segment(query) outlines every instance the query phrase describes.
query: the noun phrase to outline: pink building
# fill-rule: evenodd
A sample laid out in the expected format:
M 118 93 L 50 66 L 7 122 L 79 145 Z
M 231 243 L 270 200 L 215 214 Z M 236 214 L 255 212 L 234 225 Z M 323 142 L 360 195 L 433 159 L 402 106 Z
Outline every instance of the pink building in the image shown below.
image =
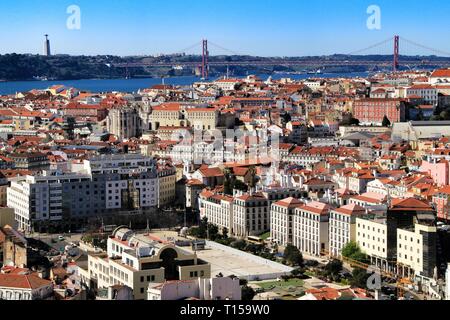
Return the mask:
M 433 196 L 432 201 L 435 205 L 437 213 L 438 218 L 441 220 L 449 221 L 450 219 L 450 209 L 449 205 L 450 193 L 450 186 L 448 185 L 439 189 Z
M 447 160 L 443 159 L 432 159 L 429 161 L 423 160 L 420 169 L 421 172 L 425 172 L 429 174 L 432 178 L 435 183 L 439 186 L 449 185 L 449 164 Z

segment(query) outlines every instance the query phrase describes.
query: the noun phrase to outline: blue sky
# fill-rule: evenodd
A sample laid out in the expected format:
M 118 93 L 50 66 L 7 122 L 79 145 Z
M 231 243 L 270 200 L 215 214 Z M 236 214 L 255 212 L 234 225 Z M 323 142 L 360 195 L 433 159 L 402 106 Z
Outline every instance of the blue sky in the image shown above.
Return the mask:
M 1 44 L 0 53 L 42 53 L 44 33 L 50 34 L 53 53 L 134 55 L 177 52 L 205 38 L 224 47 L 240 53 L 265 56 L 286 56 L 315 55 L 352 52 L 389 38 L 396 34 L 427 46 L 450 52 L 450 29 L 448 25 L 448 13 L 450 9 L 450 1 L 434 0 L 370 0 L 167 0 L 0 0 L 0 38 Z M 366 26 L 368 5 L 377 4 L 381 10 L 381 30 L 369 30 Z M 66 21 L 69 16 L 66 12 L 68 5 L 78 5 L 81 10 L 81 30 L 70 30 L 66 28 Z M 211 55 L 227 53 L 211 46 Z M 411 53 L 428 54 L 431 52 L 408 49 Z M 200 53 L 200 45 L 188 53 Z M 384 51 L 391 50 L 387 44 Z

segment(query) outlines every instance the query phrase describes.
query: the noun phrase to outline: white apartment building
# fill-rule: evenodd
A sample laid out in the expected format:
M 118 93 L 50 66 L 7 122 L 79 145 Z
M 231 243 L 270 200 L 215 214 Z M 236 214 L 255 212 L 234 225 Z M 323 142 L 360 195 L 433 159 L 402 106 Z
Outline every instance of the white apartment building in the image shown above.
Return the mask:
M 216 194 L 214 194 L 202 201 L 202 216 L 206 216 L 208 218 L 208 222 L 218 226 L 221 231 L 225 228 L 230 231 L 233 224 L 233 197 Z
M 436 87 L 433 86 L 428 84 L 416 84 L 418 85 L 414 85 L 407 89 L 407 97 L 420 96 L 426 103 L 431 104 L 436 107 L 438 103 L 438 93 Z
M 355 204 L 365 208 L 370 208 L 370 207 L 383 205 L 385 202 L 386 197 L 384 195 L 377 193 L 371 193 L 367 192 L 360 195 L 358 195 L 354 196 L 349 199 L 349 203 Z
M 260 193 L 256 193 L 254 194 L 246 194 L 234 199 L 233 204 L 233 216 L 231 232 L 233 234 L 240 237 L 246 237 L 250 235 L 259 235 L 270 229 L 269 218 L 268 199 Z
M 95 215 L 110 214 L 120 211 L 131 211 L 147 209 L 157 206 L 158 190 L 158 180 L 155 160 L 139 155 L 126 154 L 95 157 L 80 163 L 73 163 L 71 169 L 72 173 L 63 173 L 56 171 L 45 171 L 41 174 L 17 178 L 7 190 L 8 196 L 7 206 L 15 210 L 16 219 L 20 230 L 31 231 L 35 221 L 41 224 L 54 222 L 67 223 Z
M 395 242 L 395 230 L 393 231 L 388 228 L 387 220 L 385 216 L 369 215 L 356 218 L 356 241 L 362 251 L 368 255 L 371 259 L 371 263 L 379 267 L 383 270 L 394 271 L 396 258 L 395 249 L 397 249 L 389 245 L 392 241 L 392 235 Z
M 333 210 L 332 209 L 330 213 L 329 226 L 329 243 L 330 251 L 329 249 L 330 256 L 337 257 L 341 257 L 342 248 L 348 243 L 352 241 L 356 241 L 356 217 L 363 215 L 367 212 L 363 207 L 353 204 L 349 204 Z
M 370 193 L 376 193 L 381 195 L 385 197 L 388 195 L 389 191 L 389 186 L 387 183 L 391 181 L 389 178 L 379 178 L 381 179 L 376 179 L 372 181 L 370 181 L 367 185 L 367 192 Z
M 110 155 L 95 157 L 84 161 L 81 171 L 92 175 L 95 181 L 95 176 L 104 176 L 106 185 L 106 209 L 119 209 L 124 208 L 129 209 L 133 209 L 157 206 L 158 188 L 158 181 L 156 164 L 153 159 L 140 155 L 124 154 L 126 155 Z M 131 208 L 127 208 L 129 204 L 121 202 L 125 199 L 120 195 L 127 192 L 129 201 L 132 202 Z
M 436 265 L 436 246 L 437 230 L 436 226 L 417 223 L 415 223 L 414 227 L 409 229 L 397 229 L 397 260 L 399 267 L 399 272 L 404 276 L 409 276 L 424 277 L 430 279 L 434 277 L 434 269 Z
M 285 246 L 288 244 L 292 244 L 293 240 L 293 218 L 295 209 L 303 205 L 303 202 L 295 198 L 290 197 L 285 199 L 278 201 L 272 204 L 270 214 L 270 223 L 271 227 L 270 229 L 272 241 L 278 244 Z
M 33 221 L 61 221 L 63 218 L 63 185 L 78 182 L 78 183 L 89 182 L 91 177 L 89 175 L 72 173 L 70 174 L 59 174 L 52 172 L 44 171 L 42 175 L 31 176 L 31 175 L 19 178 L 11 182 L 11 186 L 7 190 L 7 206 L 13 209 L 18 230 L 27 231 L 31 231 Z
M 212 83 L 221 90 L 226 91 L 231 91 L 235 90 L 236 86 L 241 82 L 239 79 L 221 79 L 214 82 Z
M 329 247 L 329 220 L 330 206 L 324 203 L 313 201 L 295 209 L 293 221 L 293 245 L 297 247 L 300 251 L 311 255 L 318 256 L 324 251 L 328 251 Z

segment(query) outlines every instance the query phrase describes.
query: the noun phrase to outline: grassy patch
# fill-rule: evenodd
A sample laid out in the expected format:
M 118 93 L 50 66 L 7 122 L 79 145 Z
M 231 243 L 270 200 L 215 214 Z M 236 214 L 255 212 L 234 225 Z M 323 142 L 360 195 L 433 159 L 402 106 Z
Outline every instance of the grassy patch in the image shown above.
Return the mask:
M 272 290 L 276 288 L 279 288 L 284 289 L 290 287 L 302 287 L 304 283 L 303 280 L 299 279 L 289 279 L 288 281 L 284 281 L 284 280 L 277 282 L 279 281 L 267 282 L 261 282 L 255 283 L 259 286 L 265 290 Z
M 266 233 L 260 235 L 259 238 L 261 238 L 263 240 L 268 240 L 266 239 L 270 237 L 270 232 L 266 232 Z
M 308 270 L 304 272 L 304 274 L 311 277 L 315 277 L 316 275 L 316 273 Z

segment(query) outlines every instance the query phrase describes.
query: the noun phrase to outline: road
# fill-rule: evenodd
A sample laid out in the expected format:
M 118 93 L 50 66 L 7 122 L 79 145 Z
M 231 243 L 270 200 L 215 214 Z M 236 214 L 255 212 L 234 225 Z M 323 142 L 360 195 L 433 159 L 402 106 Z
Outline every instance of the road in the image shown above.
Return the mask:
M 78 242 L 81 240 L 82 234 L 55 234 L 34 233 L 26 236 L 42 241 L 43 242 L 53 249 L 58 251 L 59 252 L 64 251 L 65 247 L 68 245 L 73 242 Z M 64 240 L 61 241 L 57 239 L 59 236 L 63 236 Z M 51 240 L 54 239 L 54 241 Z

